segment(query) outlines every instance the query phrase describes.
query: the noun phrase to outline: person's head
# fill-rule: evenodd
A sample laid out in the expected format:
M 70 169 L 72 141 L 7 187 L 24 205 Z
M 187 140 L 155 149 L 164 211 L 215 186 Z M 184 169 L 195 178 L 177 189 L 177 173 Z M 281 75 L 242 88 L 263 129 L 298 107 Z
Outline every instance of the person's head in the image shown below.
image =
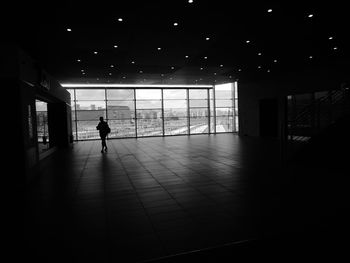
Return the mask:
M 104 119 L 105 118 L 101 117 L 98 119 L 102 122 Z

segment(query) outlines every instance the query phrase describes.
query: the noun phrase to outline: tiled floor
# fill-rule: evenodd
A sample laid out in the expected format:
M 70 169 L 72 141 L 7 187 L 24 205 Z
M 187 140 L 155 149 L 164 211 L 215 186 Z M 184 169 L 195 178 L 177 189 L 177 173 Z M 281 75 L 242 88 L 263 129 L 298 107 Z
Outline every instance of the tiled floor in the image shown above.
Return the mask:
M 243 138 L 233 134 L 204 135 L 115 140 L 108 140 L 108 153 L 100 153 L 100 141 L 79 142 L 74 144 L 73 149 L 62 151 L 45 161 L 40 176 L 27 187 L 26 226 L 26 238 L 29 250 L 28 254 L 38 261 L 51 262 L 137 262 L 167 255 L 224 244 L 230 242 L 257 238 L 283 232 L 292 232 L 311 224 L 314 226 L 325 222 L 318 216 L 333 206 L 320 202 L 329 200 L 318 192 L 311 194 L 310 185 L 296 172 L 278 164 L 279 156 L 279 147 L 275 141 Z

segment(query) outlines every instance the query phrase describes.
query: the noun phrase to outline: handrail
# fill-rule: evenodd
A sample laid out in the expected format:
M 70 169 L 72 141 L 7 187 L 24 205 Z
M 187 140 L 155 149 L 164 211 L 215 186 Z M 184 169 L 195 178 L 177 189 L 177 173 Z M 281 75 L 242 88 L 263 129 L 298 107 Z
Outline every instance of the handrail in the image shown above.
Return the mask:
M 319 98 L 303 108 L 292 120 L 287 120 L 287 140 L 298 141 L 307 141 L 311 136 L 316 134 L 321 128 L 326 126 L 332 123 L 337 117 L 333 115 L 339 112 L 338 106 L 343 106 L 343 102 L 345 101 L 348 90 L 346 88 L 342 88 L 337 90 L 332 90 L 324 96 Z M 346 110 L 343 107 L 340 112 Z

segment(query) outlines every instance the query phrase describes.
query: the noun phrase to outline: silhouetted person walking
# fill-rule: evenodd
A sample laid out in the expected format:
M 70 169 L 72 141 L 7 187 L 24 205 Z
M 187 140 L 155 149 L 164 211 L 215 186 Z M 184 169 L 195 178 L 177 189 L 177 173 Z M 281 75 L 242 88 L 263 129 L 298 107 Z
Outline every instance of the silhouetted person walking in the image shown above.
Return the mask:
M 102 152 L 107 151 L 106 138 L 107 134 L 110 133 L 110 129 L 107 122 L 104 121 L 103 117 L 100 117 L 100 121 L 96 128 L 98 131 L 99 129 L 99 133 L 102 143 L 102 148 L 101 153 L 104 153 Z

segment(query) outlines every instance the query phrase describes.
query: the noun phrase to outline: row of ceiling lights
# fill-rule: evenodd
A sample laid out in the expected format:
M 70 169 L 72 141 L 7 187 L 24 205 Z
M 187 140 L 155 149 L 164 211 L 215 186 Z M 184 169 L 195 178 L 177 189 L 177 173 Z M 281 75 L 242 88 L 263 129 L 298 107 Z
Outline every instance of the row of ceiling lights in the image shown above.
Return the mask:
M 314 14 L 308 14 L 307 17 L 310 18 L 314 17 Z M 271 9 L 267 9 L 268 14 L 269 13 L 272 13 L 273 10 L 270 8 Z M 123 18 L 118 18 L 119 23 L 124 21 Z M 251 44 L 251 42 L 250 40 L 246 40 L 245 43 L 247 44 Z M 174 22 L 173 24 L 174 26 L 178 26 L 179 24 L 178 22 Z M 333 36 L 329 36 L 328 38 L 329 40 L 333 40 L 334 38 Z M 68 33 L 69 32 L 73 32 L 71 28 L 67 28 Z M 338 47 L 334 45 L 333 50 L 338 50 Z M 210 40 L 210 37 L 206 37 L 205 40 L 208 41 Z M 93 51 L 93 52 L 96 56 L 98 53 L 98 51 Z M 259 56 L 262 56 L 262 53 L 260 52 L 256 54 Z M 311 59 L 315 58 L 311 55 L 307 58 Z M 163 49 L 160 47 L 157 48 L 158 52 L 159 51 Z M 262 69 L 262 66 L 260 65 L 259 64 L 258 69 Z M 81 70 L 83 75 L 85 75 L 85 71 L 83 70 Z M 113 45 L 114 48 L 118 48 L 118 45 Z M 277 63 L 277 61 L 275 58 L 272 62 Z M 193 3 L 194 1 L 189 0 L 188 3 Z M 243 70 L 240 68 L 239 67 L 238 72 L 240 72 Z M 190 57 L 187 55 L 185 55 L 186 60 L 188 58 Z M 208 59 L 207 55 L 202 58 L 207 59 Z M 81 59 L 77 59 L 77 62 L 81 62 Z M 131 64 L 135 64 L 135 61 L 131 61 Z M 267 68 L 267 72 L 271 72 L 271 70 Z M 202 70 L 205 68 L 201 67 L 200 70 Z M 219 67 L 223 67 L 222 63 Z M 142 69 L 139 73 L 143 73 Z M 108 75 L 112 75 L 111 71 Z M 111 67 L 114 67 L 114 65 L 111 65 Z M 215 76 L 218 73 L 214 73 Z M 161 76 L 164 76 L 164 74 L 161 74 Z M 231 78 L 232 78 L 232 76 L 228 76 Z M 126 78 L 125 76 L 122 78 Z M 174 69 L 174 67 L 171 68 Z M 195 80 L 196 82 L 198 81 L 196 80 Z

